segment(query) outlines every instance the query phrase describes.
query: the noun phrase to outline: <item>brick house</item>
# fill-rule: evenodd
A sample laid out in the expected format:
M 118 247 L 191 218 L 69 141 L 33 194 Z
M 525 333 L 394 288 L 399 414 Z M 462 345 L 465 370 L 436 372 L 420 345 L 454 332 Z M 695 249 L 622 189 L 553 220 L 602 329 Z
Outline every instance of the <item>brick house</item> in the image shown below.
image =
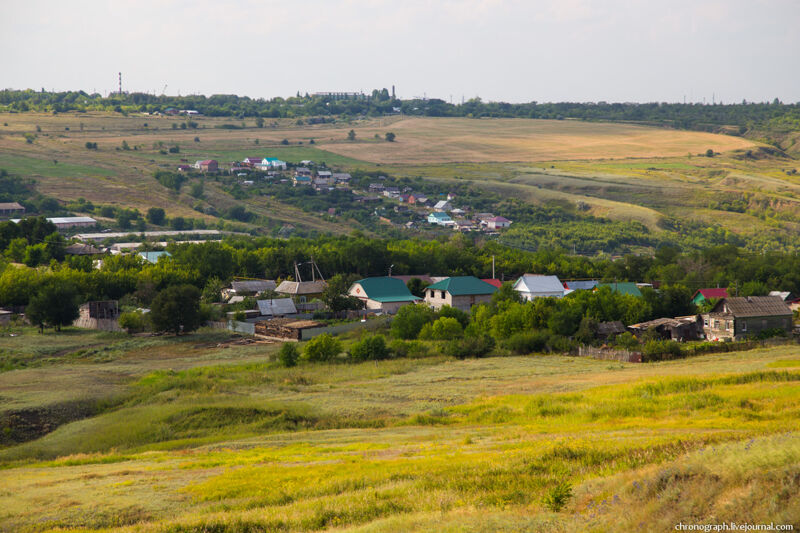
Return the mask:
M 750 297 L 734 297 L 722 299 L 714 306 L 710 312 L 702 315 L 705 338 L 711 340 L 738 340 L 757 335 L 764 330 L 781 329 L 789 333 L 792 328 L 792 311 L 780 297 L 772 296 L 752 296 Z
M 459 276 L 446 278 L 425 288 L 425 303 L 437 311 L 445 304 L 469 313 L 473 305 L 481 303 L 490 303 L 493 294 L 497 291 L 497 287 L 473 276 Z

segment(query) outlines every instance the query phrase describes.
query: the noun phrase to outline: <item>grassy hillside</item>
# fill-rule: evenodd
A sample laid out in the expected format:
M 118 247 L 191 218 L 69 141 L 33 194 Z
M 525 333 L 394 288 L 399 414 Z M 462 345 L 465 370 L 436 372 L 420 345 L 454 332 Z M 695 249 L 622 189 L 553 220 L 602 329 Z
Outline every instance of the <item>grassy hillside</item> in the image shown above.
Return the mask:
M 36 180 L 39 191 L 65 201 L 84 198 L 95 203 L 136 207 L 143 212 L 152 206 L 165 208 L 170 216 L 201 218 L 213 224 L 218 213 L 242 202 L 267 223 L 250 227 L 260 232 L 290 223 L 307 230 L 346 233 L 356 228 L 370 232 L 378 225 L 303 211 L 273 197 L 259 196 L 238 200 L 212 180 L 206 180 L 203 200 L 191 197 L 186 188 L 179 195 L 152 180 L 154 170 L 172 169 L 181 162 L 213 157 L 224 163 L 250 156 L 272 155 L 296 162 L 307 158 L 350 171 L 358 169 L 447 183 L 457 180 L 536 204 L 559 203 L 615 220 L 642 222 L 655 234 L 687 222 L 754 241 L 753 249 L 784 248 L 800 235 L 800 177 L 797 161 L 772 147 L 739 137 L 620 124 L 559 120 L 388 117 L 317 125 L 299 125 L 291 119 L 270 120 L 260 129 L 253 119 L 199 117 L 187 128 L 185 118 L 91 113 L 2 113 L 0 133 L 0 168 Z M 396 143 L 385 142 L 382 135 L 389 130 L 397 134 Z M 356 142 L 345 140 L 351 128 L 357 133 Z M 97 142 L 98 150 L 86 150 L 85 142 Z M 177 155 L 166 151 L 175 145 L 181 149 Z M 704 157 L 708 148 L 715 152 L 715 157 Z
M 128 338 L 88 332 L 41 336 L 25 329 L 20 337 L 2 337 L 2 349 L 15 353 L 18 369 L 0 374 L 4 410 L 45 409 L 53 402 L 78 398 L 82 390 L 107 403 L 94 415 L 64 424 L 37 440 L 0 449 L 4 481 L 0 496 L 0 529 L 22 531 L 68 528 L 128 531 L 312 531 L 331 527 L 357 531 L 600 530 L 670 530 L 676 522 L 750 521 L 800 524 L 797 465 L 800 460 L 800 349 L 791 346 L 641 365 L 554 356 L 537 356 L 458 360 L 438 357 L 351 364 L 306 364 L 289 369 L 276 366 L 273 345 L 230 346 L 227 333 L 201 333 L 180 338 Z M 562 507 L 552 502 L 567 493 Z

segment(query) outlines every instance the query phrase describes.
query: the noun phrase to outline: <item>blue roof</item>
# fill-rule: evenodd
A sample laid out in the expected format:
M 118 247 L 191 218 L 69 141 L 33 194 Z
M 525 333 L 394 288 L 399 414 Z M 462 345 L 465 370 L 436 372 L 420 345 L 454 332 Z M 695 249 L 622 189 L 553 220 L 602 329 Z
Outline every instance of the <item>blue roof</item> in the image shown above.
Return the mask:
M 439 219 L 450 219 L 450 216 L 443 212 L 434 212 L 429 215 L 429 217 L 433 217 Z
M 566 281 L 565 283 L 568 288 L 572 290 L 592 290 L 600 283 L 596 280 L 581 280 L 579 281 Z

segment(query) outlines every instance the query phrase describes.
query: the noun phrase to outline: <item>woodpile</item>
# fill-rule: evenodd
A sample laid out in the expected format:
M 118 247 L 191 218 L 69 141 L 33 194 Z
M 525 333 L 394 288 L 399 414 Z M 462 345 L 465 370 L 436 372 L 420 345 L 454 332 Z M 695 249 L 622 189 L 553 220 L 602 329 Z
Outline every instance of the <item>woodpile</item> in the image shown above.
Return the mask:
M 265 321 L 260 321 L 255 324 L 255 334 L 260 336 L 284 339 L 301 340 L 301 330 L 323 326 L 320 323 L 309 320 L 300 320 L 289 318 L 282 318 Z

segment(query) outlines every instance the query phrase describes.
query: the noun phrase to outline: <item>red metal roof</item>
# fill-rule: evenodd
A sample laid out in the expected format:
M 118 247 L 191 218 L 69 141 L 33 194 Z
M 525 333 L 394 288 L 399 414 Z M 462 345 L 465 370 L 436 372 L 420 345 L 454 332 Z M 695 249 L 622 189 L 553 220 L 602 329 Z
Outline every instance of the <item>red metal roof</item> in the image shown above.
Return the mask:
M 481 281 L 485 282 L 498 288 L 502 287 L 502 283 L 500 280 L 491 278 L 487 278 L 483 279 L 482 277 Z
M 707 288 L 697 290 L 693 298 L 698 294 L 702 294 L 705 299 L 712 299 L 728 298 L 727 288 Z

